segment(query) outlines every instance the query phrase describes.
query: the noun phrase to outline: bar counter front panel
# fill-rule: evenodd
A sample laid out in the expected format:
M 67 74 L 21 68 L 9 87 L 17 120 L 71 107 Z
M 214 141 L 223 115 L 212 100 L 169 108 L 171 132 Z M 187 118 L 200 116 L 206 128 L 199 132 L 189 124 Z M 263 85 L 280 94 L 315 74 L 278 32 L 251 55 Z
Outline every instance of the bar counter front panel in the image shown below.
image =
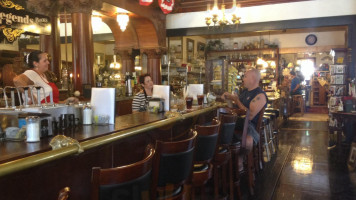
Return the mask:
M 75 152 L 77 147 L 67 147 L 60 150 L 51 150 L 49 143 L 52 138 L 45 138 L 37 143 L 15 142 L 6 141 L 0 143 L 0 177 L 1 199 L 4 200 L 25 199 L 29 200 L 50 199 L 56 199 L 60 190 L 65 187 L 71 187 L 70 199 L 90 199 L 91 189 L 91 173 L 92 167 L 110 168 L 135 162 L 142 159 L 144 150 L 148 144 L 155 144 L 155 140 L 173 140 L 177 138 L 182 137 L 196 124 L 200 124 L 212 120 L 216 115 L 216 109 L 222 105 L 217 105 L 197 110 L 179 117 L 166 119 L 163 114 L 152 114 L 145 112 L 116 117 L 116 125 L 96 126 L 78 126 L 75 128 L 66 130 L 64 134 L 78 140 L 84 149 L 84 153 L 76 154 Z M 29 163 L 34 167 L 23 169 L 19 169 L 23 166 L 19 163 Z

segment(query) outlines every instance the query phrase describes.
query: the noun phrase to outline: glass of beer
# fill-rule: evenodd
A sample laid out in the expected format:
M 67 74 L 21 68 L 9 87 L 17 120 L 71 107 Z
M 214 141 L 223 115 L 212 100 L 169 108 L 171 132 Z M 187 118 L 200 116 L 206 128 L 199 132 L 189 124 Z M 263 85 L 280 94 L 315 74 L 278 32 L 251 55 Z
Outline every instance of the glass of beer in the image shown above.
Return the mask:
M 188 109 L 192 109 L 193 99 L 193 97 L 186 97 L 186 108 Z
M 204 96 L 203 94 L 201 94 L 197 95 L 197 97 L 198 105 L 202 105 L 203 104 Z

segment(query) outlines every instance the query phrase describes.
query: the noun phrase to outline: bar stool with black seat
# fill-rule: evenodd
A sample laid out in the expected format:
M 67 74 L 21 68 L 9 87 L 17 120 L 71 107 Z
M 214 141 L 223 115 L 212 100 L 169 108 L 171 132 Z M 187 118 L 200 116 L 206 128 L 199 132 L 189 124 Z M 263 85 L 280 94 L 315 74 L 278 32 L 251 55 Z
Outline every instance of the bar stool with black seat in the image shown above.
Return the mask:
M 213 160 L 214 170 L 214 187 L 215 199 L 219 199 L 219 183 L 221 182 L 223 197 L 229 196 L 230 199 L 233 199 L 234 195 L 233 194 L 233 179 L 232 160 L 230 146 L 231 146 L 234 133 L 235 129 L 235 125 L 237 118 L 236 113 L 220 109 L 218 110 L 219 114 L 219 118 L 221 122 L 219 139 L 218 142 L 218 148 Z M 220 173 L 218 172 L 221 168 Z M 218 175 L 221 174 L 221 176 Z M 219 179 L 220 176 L 220 181 Z
M 187 194 L 187 190 L 185 184 L 190 182 L 192 176 L 193 158 L 194 154 L 195 142 L 197 134 L 196 131 L 190 131 L 187 135 L 187 137 L 179 141 L 161 141 L 157 140 L 155 149 L 156 151 L 153 162 L 152 179 L 151 200 L 160 199 L 166 199 L 173 200 L 184 199 Z
M 126 199 L 136 200 L 149 199 L 150 197 L 150 189 L 152 165 L 153 158 L 155 151 L 151 145 L 147 146 L 143 160 L 127 165 L 114 168 L 102 169 L 98 167 L 94 167 L 92 170 L 92 200 L 103 200 Z
M 195 130 L 197 131 L 197 135 L 195 151 L 194 164 L 192 182 L 192 199 L 195 199 L 195 192 L 196 188 L 200 187 L 201 191 L 201 199 L 205 199 L 205 185 L 212 177 L 212 171 L 213 167 L 211 162 L 216 152 L 220 126 L 220 121 L 214 119 L 211 124 L 202 126 L 198 125 L 195 126 Z

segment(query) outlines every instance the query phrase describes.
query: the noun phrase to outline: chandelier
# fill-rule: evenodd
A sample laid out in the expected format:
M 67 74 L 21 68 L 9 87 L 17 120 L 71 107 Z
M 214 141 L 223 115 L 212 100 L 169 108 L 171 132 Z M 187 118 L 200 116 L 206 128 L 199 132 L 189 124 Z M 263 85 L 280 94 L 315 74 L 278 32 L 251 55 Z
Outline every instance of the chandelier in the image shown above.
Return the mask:
M 127 26 L 129 22 L 129 12 L 127 10 L 119 8 L 117 8 L 117 21 L 119 25 L 122 32 L 124 32 L 125 31 Z
M 210 9 L 210 3 L 207 4 L 207 14 L 205 20 L 206 25 L 209 27 L 211 26 L 209 25 L 213 25 L 214 27 L 219 26 L 222 28 L 227 25 L 233 25 L 238 26 L 236 25 L 240 24 L 240 19 L 241 19 L 238 15 L 239 5 L 237 5 L 236 0 L 233 0 L 233 7 L 230 9 L 226 10 L 225 7 L 224 0 L 221 6 L 221 10 L 219 10 L 217 0 L 214 0 L 214 5 L 212 9 Z

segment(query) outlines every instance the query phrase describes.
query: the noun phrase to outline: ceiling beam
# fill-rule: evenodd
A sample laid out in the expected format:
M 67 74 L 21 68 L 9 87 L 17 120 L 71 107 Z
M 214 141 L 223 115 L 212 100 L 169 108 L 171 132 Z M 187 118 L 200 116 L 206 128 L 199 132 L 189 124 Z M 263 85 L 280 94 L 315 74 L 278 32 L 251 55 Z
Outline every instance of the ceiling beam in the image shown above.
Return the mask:
M 208 1 L 204 0 L 181 0 L 177 5 L 177 7 L 175 11 L 175 13 L 193 12 L 200 11 L 204 11 L 207 9 L 207 5 L 209 2 L 212 6 L 213 4 L 213 0 Z M 245 0 L 241 1 L 237 0 L 237 4 L 238 3 L 243 7 L 259 6 L 263 5 L 274 4 L 287 3 L 305 1 L 312 1 L 310 0 Z M 224 3 L 225 4 L 227 9 L 231 8 L 232 6 L 232 0 L 225 0 Z M 223 2 L 222 0 L 218 0 L 220 6 Z

